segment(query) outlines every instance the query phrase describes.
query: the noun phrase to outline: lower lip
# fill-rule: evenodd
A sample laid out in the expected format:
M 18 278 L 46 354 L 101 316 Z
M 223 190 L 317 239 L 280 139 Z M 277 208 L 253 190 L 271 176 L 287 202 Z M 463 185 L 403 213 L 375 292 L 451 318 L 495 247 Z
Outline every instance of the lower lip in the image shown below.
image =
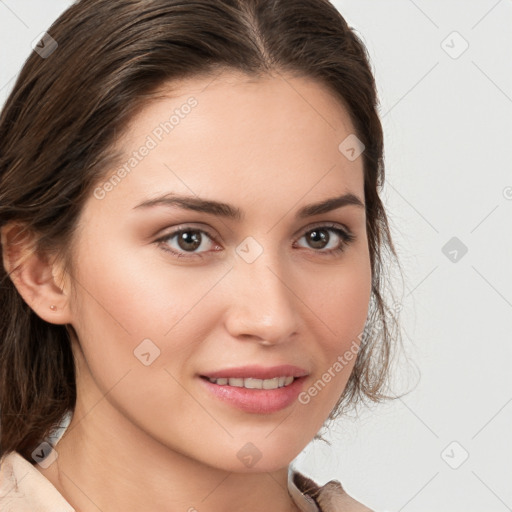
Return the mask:
M 241 410 L 249 413 L 262 414 L 268 414 L 282 410 L 294 403 L 301 391 L 305 377 L 295 378 L 293 382 L 287 386 L 275 389 L 268 390 L 262 389 L 251 389 L 240 387 L 225 385 L 220 385 L 210 382 L 207 378 L 199 377 L 206 389 L 218 398 Z

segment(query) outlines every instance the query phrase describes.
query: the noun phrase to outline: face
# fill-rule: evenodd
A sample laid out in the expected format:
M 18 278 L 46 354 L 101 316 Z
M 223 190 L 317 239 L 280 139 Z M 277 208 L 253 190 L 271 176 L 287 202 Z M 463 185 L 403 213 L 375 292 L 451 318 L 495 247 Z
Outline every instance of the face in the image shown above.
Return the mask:
M 73 247 L 72 322 L 80 343 L 73 346 L 77 362 L 78 401 L 97 391 L 108 401 L 110 428 L 128 424 L 143 439 L 156 440 L 165 447 L 203 463 L 233 471 L 269 471 L 286 466 L 317 433 L 341 395 L 353 367 L 358 339 L 366 321 L 371 287 L 371 273 L 365 219 L 362 157 L 348 159 L 338 147 L 354 130 L 346 110 L 325 88 L 310 79 L 278 76 L 255 79 L 226 72 L 214 80 L 197 78 L 167 85 L 163 97 L 148 104 L 132 122 L 116 147 L 125 155 L 94 190 L 83 209 Z M 345 196 L 330 208 L 309 206 Z M 250 457 L 261 457 L 257 464 L 249 464 Z

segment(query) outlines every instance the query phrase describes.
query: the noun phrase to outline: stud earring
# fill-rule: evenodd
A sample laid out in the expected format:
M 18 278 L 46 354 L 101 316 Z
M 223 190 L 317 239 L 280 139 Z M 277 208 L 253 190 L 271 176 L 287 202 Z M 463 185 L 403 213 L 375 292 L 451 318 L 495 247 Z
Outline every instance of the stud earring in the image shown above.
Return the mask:
M 55 305 L 51 305 L 49 306 L 52 311 L 56 311 L 57 310 L 57 306 Z

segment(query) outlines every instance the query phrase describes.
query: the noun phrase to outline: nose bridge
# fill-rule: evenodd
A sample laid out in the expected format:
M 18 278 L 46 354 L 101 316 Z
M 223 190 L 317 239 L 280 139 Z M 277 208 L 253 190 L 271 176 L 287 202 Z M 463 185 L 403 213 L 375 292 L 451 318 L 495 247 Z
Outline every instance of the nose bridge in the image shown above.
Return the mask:
M 276 343 L 285 340 L 295 332 L 298 327 L 297 299 L 291 289 L 292 287 L 287 281 L 288 277 L 284 263 L 277 250 L 258 248 L 253 240 L 249 240 L 246 247 L 243 242 L 237 249 L 234 268 L 230 275 L 233 280 L 233 292 L 228 315 L 227 326 L 233 336 L 245 335 L 260 338 L 268 343 Z

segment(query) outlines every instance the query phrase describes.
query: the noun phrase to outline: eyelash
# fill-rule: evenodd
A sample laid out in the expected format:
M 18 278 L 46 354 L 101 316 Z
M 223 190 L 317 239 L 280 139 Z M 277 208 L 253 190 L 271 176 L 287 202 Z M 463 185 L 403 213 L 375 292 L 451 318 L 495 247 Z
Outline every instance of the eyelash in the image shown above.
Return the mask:
M 334 257 L 342 253 L 357 237 L 351 233 L 340 228 L 336 225 L 328 224 L 320 225 L 309 228 L 300 238 L 315 230 L 321 230 L 332 231 L 340 237 L 341 241 L 338 247 L 326 251 L 311 249 L 312 251 L 328 257 Z M 190 232 L 194 232 L 204 234 L 214 242 L 219 243 L 208 232 L 202 229 L 190 227 L 183 227 L 163 236 L 155 241 L 163 250 L 170 253 L 178 258 L 185 258 L 189 259 L 198 257 L 201 258 L 204 256 L 200 253 L 182 253 L 169 248 L 168 244 L 165 242 L 183 233 Z

